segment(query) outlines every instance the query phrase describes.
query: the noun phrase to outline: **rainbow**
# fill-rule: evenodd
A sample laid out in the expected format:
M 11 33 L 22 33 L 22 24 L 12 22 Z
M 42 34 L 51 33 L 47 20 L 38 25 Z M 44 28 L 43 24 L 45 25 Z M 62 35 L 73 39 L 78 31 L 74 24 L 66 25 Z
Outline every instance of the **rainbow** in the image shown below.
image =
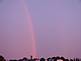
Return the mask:
M 32 18 L 28 9 L 26 5 L 24 0 L 22 0 L 23 5 L 24 9 L 24 13 L 25 12 L 27 16 L 27 21 L 28 19 L 27 23 L 28 21 L 29 30 L 31 35 L 32 45 L 32 53 L 33 57 L 37 57 L 36 48 L 36 40 L 34 31 L 33 27 Z

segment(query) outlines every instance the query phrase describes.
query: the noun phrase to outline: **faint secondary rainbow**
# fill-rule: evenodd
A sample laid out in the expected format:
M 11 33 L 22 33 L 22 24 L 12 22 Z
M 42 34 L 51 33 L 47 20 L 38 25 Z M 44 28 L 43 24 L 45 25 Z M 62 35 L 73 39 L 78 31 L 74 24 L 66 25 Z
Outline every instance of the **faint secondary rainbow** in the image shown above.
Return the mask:
M 34 31 L 32 22 L 32 18 L 28 9 L 26 6 L 25 1 L 23 0 L 22 1 L 25 12 L 27 16 L 28 22 L 27 20 L 29 28 L 31 36 L 32 42 L 32 55 L 35 57 L 37 57 L 36 46 L 36 40 Z

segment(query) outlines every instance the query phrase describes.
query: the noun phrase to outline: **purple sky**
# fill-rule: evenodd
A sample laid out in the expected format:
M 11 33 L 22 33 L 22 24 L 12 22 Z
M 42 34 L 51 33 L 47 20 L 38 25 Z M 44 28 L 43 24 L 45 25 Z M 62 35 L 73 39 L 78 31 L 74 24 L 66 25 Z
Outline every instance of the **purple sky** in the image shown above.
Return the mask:
M 38 56 L 39 57 L 44 56 L 42 57 L 56 56 L 61 55 L 59 56 L 72 57 L 81 57 L 81 1 L 79 0 L 4 0 L 0 2 L 0 54 L 9 59 L 12 58 L 20 58 L 24 56 L 28 57 L 29 56 L 34 53 L 36 52 Z

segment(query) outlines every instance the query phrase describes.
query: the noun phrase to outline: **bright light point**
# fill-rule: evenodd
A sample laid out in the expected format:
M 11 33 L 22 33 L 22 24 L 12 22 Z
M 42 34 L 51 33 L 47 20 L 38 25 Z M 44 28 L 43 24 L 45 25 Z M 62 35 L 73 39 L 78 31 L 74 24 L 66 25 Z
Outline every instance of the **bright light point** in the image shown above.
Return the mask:
M 64 61 L 62 59 L 58 59 L 57 61 Z

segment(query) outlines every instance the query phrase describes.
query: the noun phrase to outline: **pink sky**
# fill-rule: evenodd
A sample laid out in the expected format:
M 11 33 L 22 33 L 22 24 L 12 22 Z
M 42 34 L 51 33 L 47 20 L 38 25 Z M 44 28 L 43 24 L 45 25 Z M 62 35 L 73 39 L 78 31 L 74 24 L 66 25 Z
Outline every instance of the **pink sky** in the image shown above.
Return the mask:
M 81 57 L 81 38 L 81 4 L 80 0 L 67 0 L 69 1 L 63 0 L 39 0 L 41 1 L 35 0 L 12 0 L 14 1 L 9 0 L 5 0 L 0 2 L 0 55 L 2 55 L 8 59 L 13 58 L 20 58 L 25 56 L 28 57 L 31 55 L 37 56 L 39 57 L 44 56 L 42 57 L 56 56 L 58 55 L 68 57 Z

